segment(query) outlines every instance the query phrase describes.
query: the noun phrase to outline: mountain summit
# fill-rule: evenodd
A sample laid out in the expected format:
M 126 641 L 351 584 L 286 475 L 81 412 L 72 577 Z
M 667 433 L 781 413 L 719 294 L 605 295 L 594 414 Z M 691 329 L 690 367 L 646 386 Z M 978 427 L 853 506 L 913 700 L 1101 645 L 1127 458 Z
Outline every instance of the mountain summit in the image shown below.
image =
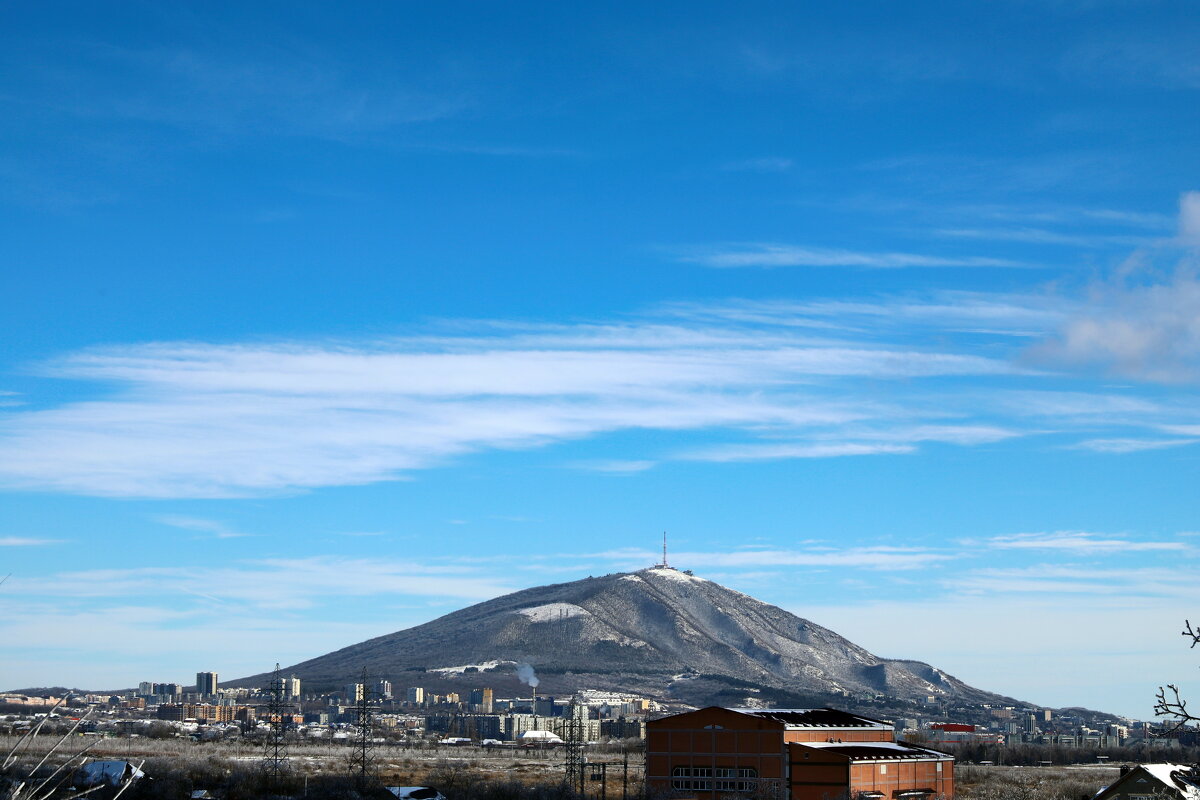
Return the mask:
M 930 698 L 977 703 L 1000 700 L 999 696 L 976 689 L 923 662 L 880 658 L 825 628 L 742 593 L 674 568 L 657 567 L 523 590 L 457 611 L 421 625 L 356 644 L 287 668 L 312 686 L 341 686 L 367 670 L 369 674 L 406 685 L 466 688 L 485 685 L 516 689 L 518 665 L 532 665 L 522 670 L 524 682 L 542 682 L 539 692 L 563 694 L 585 687 L 646 693 L 690 703 L 812 701 L 883 696 L 891 700 L 923 702 Z

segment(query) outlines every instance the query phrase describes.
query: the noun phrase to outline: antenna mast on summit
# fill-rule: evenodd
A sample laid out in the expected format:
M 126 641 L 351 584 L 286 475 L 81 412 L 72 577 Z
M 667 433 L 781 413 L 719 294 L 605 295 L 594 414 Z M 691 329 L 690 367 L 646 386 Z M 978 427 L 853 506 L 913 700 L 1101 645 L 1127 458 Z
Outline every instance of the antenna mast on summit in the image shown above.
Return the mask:
M 665 567 L 669 566 L 668 562 L 667 553 L 667 534 L 664 530 L 663 535 L 663 553 L 662 566 Z

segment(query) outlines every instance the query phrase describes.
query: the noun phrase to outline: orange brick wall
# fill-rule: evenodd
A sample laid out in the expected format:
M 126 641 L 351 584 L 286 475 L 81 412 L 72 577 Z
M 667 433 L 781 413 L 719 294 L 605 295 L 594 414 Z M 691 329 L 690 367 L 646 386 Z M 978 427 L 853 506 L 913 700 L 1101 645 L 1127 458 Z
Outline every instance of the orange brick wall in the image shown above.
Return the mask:
M 843 756 L 830 753 L 824 753 L 815 748 L 790 748 L 792 761 L 790 771 L 790 797 L 794 800 L 829 800 L 829 798 L 842 798 L 849 784 L 849 761 Z
M 851 766 L 851 794 L 861 791 L 879 791 L 889 798 L 897 791 L 929 788 L 934 790 L 935 795 L 953 796 L 953 762 L 946 761 L 942 763 L 942 773 L 937 771 L 937 762 L 914 762 L 860 763 Z
M 897 790 L 933 789 L 936 795 L 952 798 L 954 793 L 954 762 L 949 759 L 940 762 L 942 766 L 939 773 L 936 761 L 890 761 L 854 763 L 846 756 L 796 744 L 789 747 L 792 800 L 820 800 L 838 796 L 831 785 L 835 772 L 831 767 L 840 763 L 840 780 L 839 791 L 849 788 L 851 798 L 860 791 L 878 791 L 891 798 Z
M 951 798 L 954 790 L 953 760 L 942 761 L 942 773 L 937 773 L 936 762 L 889 762 L 852 764 L 848 757 L 805 746 L 802 742 L 825 742 L 831 737 L 846 743 L 895 740 L 891 730 L 820 729 L 787 731 L 782 723 L 716 708 L 708 708 L 647 723 L 646 779 L 651 790 L 670 793 L 672 770 L 677 767 L 731 767 L 756 769 L 760 782 L 778 781 L 780 787 L 788 790 L 791 800 L 826 800 L 844 795 L 845 791 L 881 791 L 889 798 L 896 789 L 930 788 Z M 710 799 L 713 793 L 692 791 L 688 794 Z
M 781 786 L 786 784 L 786 758 L 782 736 L 784 727 L 781 723 L 729 712 L 722 709 L 710 708 L 647 723 L 647 751 L 646 770 L 647 782 L 653 790 L 671 791 L 671 771 L 676 767 L 735 767 L 756 769 L 760 781 L 778 781 Z

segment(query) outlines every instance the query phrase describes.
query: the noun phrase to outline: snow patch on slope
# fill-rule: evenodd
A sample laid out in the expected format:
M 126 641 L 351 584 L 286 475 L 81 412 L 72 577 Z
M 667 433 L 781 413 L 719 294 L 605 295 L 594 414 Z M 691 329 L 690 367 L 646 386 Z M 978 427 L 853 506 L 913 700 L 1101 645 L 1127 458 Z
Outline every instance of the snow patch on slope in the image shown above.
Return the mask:
M 569 603 L 559 602 L 555 602 L 542 605 L 521 609 L 516 612 L 526 617 L 531 621 L 536 623 L 558 621 L 556 620 L 584 616 L 591 616 L 590 612 L 580 606 Z
M 471 664 L 428 669 L 428 671 L 439 673 L 444 675 L 457 674 L 462 674 L 469 668 L 474 668 L 481 672 L 502 665 L 516 665 L 515 661 L 507 661 L 491 660 L 476 664 Z

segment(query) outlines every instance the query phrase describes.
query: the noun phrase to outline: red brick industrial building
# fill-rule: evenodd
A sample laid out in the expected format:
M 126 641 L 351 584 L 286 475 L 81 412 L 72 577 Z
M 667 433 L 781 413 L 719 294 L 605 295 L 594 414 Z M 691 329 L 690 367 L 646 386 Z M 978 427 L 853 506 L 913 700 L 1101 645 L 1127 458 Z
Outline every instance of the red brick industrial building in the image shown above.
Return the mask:
M 745 794 L 793 800 L 928 798 L 954 797 L 953 758 L 945 754 L 895 741 L 891 724 L 833 709 L 735 709 L 711 707 L 647 722 L 647 782 L 653 791 L 710 800 L 722 795 Z

